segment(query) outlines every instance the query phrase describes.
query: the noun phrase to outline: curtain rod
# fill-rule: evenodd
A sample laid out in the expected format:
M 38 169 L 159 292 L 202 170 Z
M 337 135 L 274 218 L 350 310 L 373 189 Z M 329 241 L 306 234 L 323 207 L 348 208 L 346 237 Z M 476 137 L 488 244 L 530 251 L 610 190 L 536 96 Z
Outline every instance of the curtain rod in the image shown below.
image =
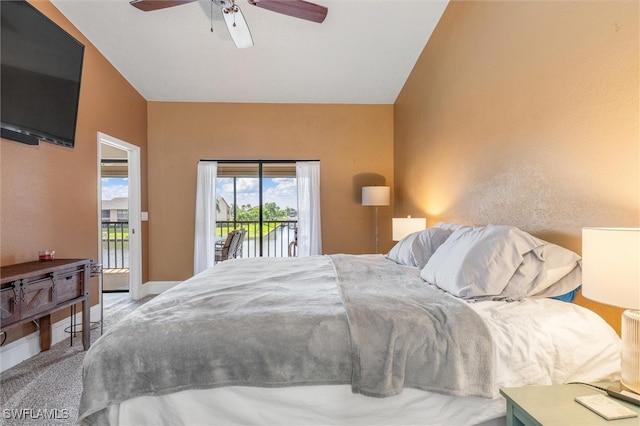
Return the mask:
M 321 161 L 319 160 L 308 160 L 304 159 L 294 160 L 227 160 L 205 159 L 201 159 L 198 161 L 207 162 L 214 162 L 231 164 L 238 163 L 293 163 L 305 161 Z

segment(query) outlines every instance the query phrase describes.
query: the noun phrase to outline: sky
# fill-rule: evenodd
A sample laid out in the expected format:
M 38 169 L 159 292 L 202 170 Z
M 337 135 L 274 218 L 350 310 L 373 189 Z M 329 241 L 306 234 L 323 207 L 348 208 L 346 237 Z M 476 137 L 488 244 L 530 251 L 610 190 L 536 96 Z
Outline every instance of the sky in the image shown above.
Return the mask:
M 293 208 L 297 210 L 297 184 L 295 178 L 266 178 L 263 180 L 264 202 L 275 202 L 282 209 L 289 207 Z M 258 178 L 238 178 L 237 183 L 238 205 L 249 204 L 253 206 L 257 206 L 259 202 L 258 197 Z M 102 178 L 102 200 L 109 200 L 120 197 L 128 197 L 128 178 Z M 217 178 L 216 197 L 224 197 L 229 204 L 233 201 L 233 178 Z
M 128 178 L 101 178 L 102 186 L 102 200 L 110 200 L 115 198 L 124 197 L 128 197 Z
M 297 184 L 295 178 L 263 178 L 263 203 L 274 202 L 283 209 L 290 207 L 297 210 Z M 258 193 L 259 185 L 259 178 L 238 178 L 236 191 L 237 197 L 237 202 L 239 206 L 249 204 L 256 207 L 259 203 Z M 233 201 L 233 178 L 218 178 L 216 188 L 216 197 L 223 197 L 230 205 Z

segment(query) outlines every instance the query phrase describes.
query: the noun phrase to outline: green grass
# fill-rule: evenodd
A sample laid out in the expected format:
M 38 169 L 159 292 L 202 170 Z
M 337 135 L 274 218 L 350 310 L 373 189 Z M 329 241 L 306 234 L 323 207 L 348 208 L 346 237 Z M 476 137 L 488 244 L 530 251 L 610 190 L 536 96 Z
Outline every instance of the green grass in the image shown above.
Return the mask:
M 254 238 L 259 236 L 258 230 L 259 226 L 251 224 L 253 225 L 239 226 L 235 229 L 246 229 L 247 231 L 246 238 Z M 263 224 L 262 227 L 262 234 L 264 235 L 272 231 L 282 224 L 279 222 L 275 223 Z M 221 228 L 216 228 L 216 237 L 223 237 L 222 230 Z M 229 228 L 229 232 L 233 229 Z M 226 236 L 226 233 L 223 235 Z
M 129 238 L 129 233 L 127 229 L 126 231 L 122 232 L 117 232 L 113 231 L 109 232 L 102 232 L 102 239 L 105 240 L 123 240 L 121 239 L 128 240 Z

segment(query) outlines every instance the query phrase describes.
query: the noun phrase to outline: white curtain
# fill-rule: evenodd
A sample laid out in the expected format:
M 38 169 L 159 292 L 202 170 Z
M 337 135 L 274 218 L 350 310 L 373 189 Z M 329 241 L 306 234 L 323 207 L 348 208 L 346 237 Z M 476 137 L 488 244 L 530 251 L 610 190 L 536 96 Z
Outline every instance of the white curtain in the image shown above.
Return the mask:
M 196 202 L 195 213 L 194 263 L 194 275 L 207 269 L 214 265 L 215 253 L 216 206 L 216 188 L 217 162 L 209 161 L 202 161 L 198 163 L 197 174 Z
M 296 162 L 296 172 L 298 196 L 298 256 L 322 255 L 321 228 L 320 197 L 320 164 L 317 160 L 310 162 Z

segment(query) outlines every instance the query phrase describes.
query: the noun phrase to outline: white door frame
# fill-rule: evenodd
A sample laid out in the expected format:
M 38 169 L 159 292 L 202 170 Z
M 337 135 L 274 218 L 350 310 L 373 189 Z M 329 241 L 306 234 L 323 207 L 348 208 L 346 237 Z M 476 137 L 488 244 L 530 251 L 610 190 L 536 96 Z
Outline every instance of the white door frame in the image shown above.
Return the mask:
M 136 146 L 111 136 L 98 132 L 97 142 L 98 144 L 98 207 L 100 212 L 101 198 L 101 174 L 102 144 L 107 145 L 127 152 L 128 160 L 128 181 L 129 191 L 128 195 L 129 227 L 129 294 L 131 299 L 136 300 L 142 298 L 142 259 L 141 236 L 141 183 L 140 148 Z M 98 257 L 102 264 L 102 251 L 101 234 L 102 230 L 101 219 L 101 213 L 98 216 L 100 235 L 98 243 L 99 244 Z

